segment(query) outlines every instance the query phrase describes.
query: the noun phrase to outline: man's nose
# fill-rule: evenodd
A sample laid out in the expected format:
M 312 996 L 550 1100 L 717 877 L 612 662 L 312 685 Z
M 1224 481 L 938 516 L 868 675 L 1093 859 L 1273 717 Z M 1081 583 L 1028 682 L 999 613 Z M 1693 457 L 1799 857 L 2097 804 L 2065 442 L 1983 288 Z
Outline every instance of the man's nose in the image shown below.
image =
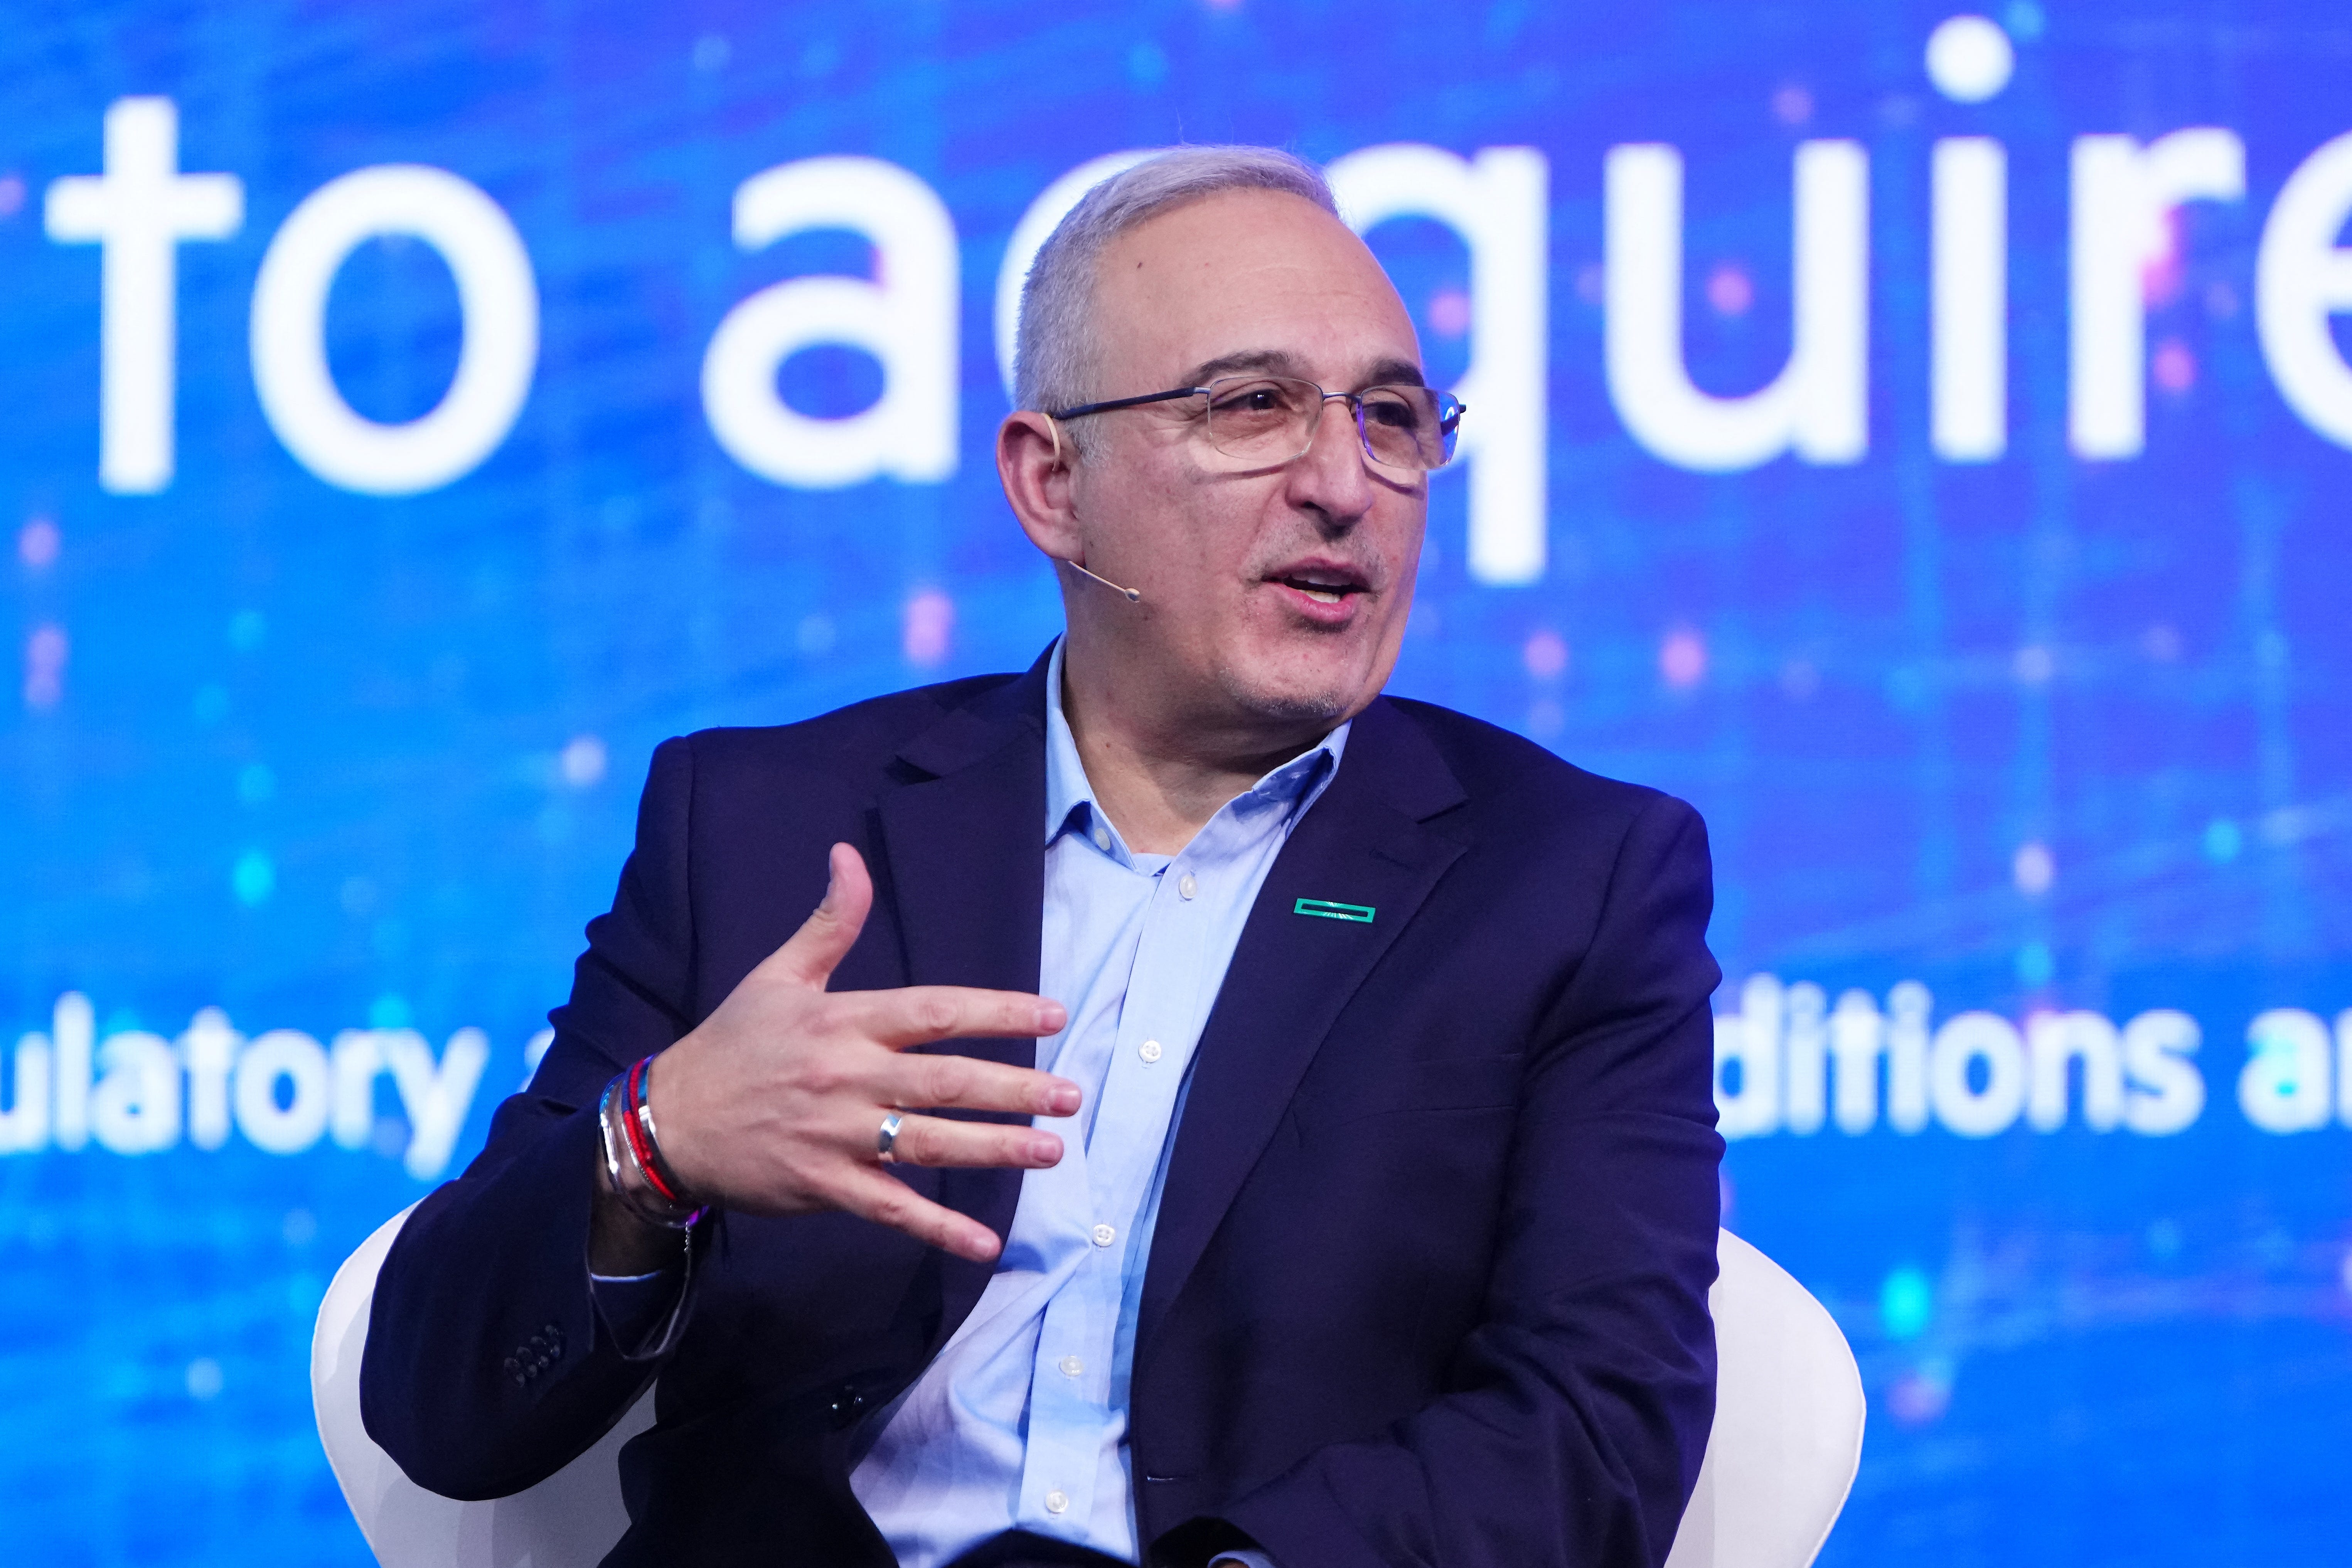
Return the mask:
M 1314 507 L 1336 521 L 1351 522 L 1370 509 L 1374 489 L 1365 466 L 1368 460 L 1352 405 L 1346 398 L 1328 397 L 1321 406 L 1308 449 L 1291 466 L 1293 500 Z

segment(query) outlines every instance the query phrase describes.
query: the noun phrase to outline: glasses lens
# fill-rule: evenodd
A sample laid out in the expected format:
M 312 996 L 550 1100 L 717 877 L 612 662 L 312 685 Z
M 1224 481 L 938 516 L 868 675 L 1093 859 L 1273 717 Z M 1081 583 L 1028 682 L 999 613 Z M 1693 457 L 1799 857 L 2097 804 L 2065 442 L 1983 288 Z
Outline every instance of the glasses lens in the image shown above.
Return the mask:
M 1399 468 L 1429 469 L 1442 466 L 1453 457 L 1460 407 L 1449 395 L 1419 386 L 1385 386 L 1368 389 L 1360 396 L 1362 434 L 1366 449 L 1375 461 Z
M 1297 457 L 1309 443 L 1321 403 L 1320 389 L 1309 383 L 1281 377 L 1233 377 L 1210 383 L 1207 422 L 1209 441 L 1216 450 L 1240 459 L 1280 463 Z

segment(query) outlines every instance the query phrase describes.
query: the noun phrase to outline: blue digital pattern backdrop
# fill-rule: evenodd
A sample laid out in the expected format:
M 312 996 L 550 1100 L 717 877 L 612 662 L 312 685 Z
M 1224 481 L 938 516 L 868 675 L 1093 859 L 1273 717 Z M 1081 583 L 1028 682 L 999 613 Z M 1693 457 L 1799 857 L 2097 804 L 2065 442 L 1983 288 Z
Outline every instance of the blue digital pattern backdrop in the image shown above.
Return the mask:
M 1012 525 L 988 454 L 1005 401 L 992 327 L 1008 238 L 1041 192 L 1091 157 L 1182 140 L 1278 142 L 1318 161 L 1407 143 L 1445 153 L 1372 236 L 1417 317 L 1435 379 L 1465 375 L 1489 444 L 1437 480 L 1420 602 L 1394 687 L 1517 728 L 1584 766 L 1685 795 L 1713 829 L 1727 1218 L 1828 1303 L 1856 1349 L 1873 1406 L 1863 1472 L 1824 1563 L 2285 1564 L 2339 1560 L 2352 1522 L 2340 1462 L 2352 1429 L 2352 568 L 2346 259 L 2352 19 L 2322 0 L 2021 0 L 1942 36 L 1950 8 L 1904 3 L 1409 5 L 1180 0 L 1118 6 L 121 4 L 20 4 L 0 38 L 0 520 L 18 675 L 0 722 L 0 1496 L 27 1560 L 75 1563 L 365 1561 L 310 1425 L 306 1345 L 326 1279 L 358 1240 L 476 1149 L 616 876 L 650 749 L 697 726 L 785 721 L 909 683 L 1026 665 L 1058 626 L 1055 582 Z M 314 192 L 382 164 L 446 170 L 504 217 L 362 218 L 329 254 L 308 316 L 292 277 Z M 849 154 L 847 212 L 739 240 L 738 189 L 766 170 Z M 834 274 L 862 280 L 882 313 L 760 357 L 761 292 Z M 466 354 L 514 384 L 449 426 L 480 451 L 398 456 L 371 482 L 351 455 L 436 414 Z M 265 395 L 303 355 L 257 341 L 260 317 L 305 324 L 345 422 L 323 435 Z M 1819 252 L 1857 269 L 1807 294 L 1791 247 L 1805 157 Z M 713 343 L 740 328 L 760 385 L 712 390 Z M 1996 152 L 1995 224 L 1945 146 Z M 1649 147 L 1678 153 L 1682 222 L 1670 220 Z M 1678 292 L 1637 244 L 1680 234 Z

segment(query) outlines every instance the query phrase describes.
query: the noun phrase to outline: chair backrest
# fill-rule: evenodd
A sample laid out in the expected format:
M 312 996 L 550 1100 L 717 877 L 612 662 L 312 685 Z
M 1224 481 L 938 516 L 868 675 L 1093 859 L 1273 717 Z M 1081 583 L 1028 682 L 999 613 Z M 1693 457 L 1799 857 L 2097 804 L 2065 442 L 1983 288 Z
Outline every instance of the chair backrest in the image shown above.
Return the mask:
M 351 1510 L 376 1558 L 386 1568 L 589 1568 L 612 1550 L 628 1524 L 618 1485 L 617 1457 L 620 1445 L 653 1423 L 653 1401 L 650 1390 L 600 1441 L 560 1472 L 520 1494 L 489 1502 L 457 1502 L 418 1488 L 367 1435 L 359 1412 L 360 1369 L 376 1275 L 409 1211 L 404 1211 L 375 1231 L 339 1269 L 322 1302 L 312 1345 L 311 1377 L 315 1411 L 323 1446 Z
M 1796 1281 L 1750 1246 L 1727 1231 L 1718 1236 L 1719 1279 L 1710 1294 L 1719 1351 L 1717 1413 L 1698 1480 L 1667 1561 L 1667 1568 L 1808 1568 L 1839 1514 L 1859 1463 L 1864 1405 L 1859 1373 L 1834 1321 Z M 365 1433 L 359 1411 L 359 1373 L 375 1277 L 408 1211 L 378 1229 L 339 1269 L 320 1310 L 312 1351 L 313 1401 L 327 1456 L 367 1542 L 383 1568 L 587 1568 L 609 1552 L 627 1525 L 617 1480 L 618 1447 L 653 1421 L 650 1392 L 603 1439 L 558 1474 L 520 1494 L 490 1502 L 456 1502 L 417 1488 Z
M 1860 1459 L 1865 1405 L 1858 1367 L 1832 1317 L 1797 1281 L 1750 1245 L 1725 1230 L 1718 1237 L 1719 1279 L 1709 1295 L 1719 1357 L 1716 1414 L 1700 1473 L 1665 1568 L 1809 1568 L 1846 1500 Z

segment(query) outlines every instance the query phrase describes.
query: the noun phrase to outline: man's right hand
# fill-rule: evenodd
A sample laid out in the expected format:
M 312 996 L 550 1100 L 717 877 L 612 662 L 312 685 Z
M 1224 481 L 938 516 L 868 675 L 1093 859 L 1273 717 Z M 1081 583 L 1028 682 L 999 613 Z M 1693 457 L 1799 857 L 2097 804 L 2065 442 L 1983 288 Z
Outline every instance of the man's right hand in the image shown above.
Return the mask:
M 824 987 L 860 932 L 871 907 L 872 885 L 861 856 L 846 843 L 831 848 L 829 888 L 821 904 L 794 935 L 751 973 L 702 1024 L 654 1059 L 646 1089 L 665 1161 L 694 1200 L 770 1215 L 845 1210 L 978 1262 L 994 1258 L 1003 1244 L 985 1225 L 918 1195 L 886 1172 L 876 1144 L 884 1118 L 893 1110 L 951 1108 L 1066 1118 L 1080 1106 L 1078 1086 L 1045 1072 L 954 1055 L 904 1055 L 909 1047 L 961 1037 L 1045 1037 L 1060 1031 L 1067 1015 L 1060 1003 L 1031 994 L 940 985 L 835 994 Z M 907 1115 L 893 1146 L 896 1161 L 932 1166 L 1041 1168 L 1056 1164 L 1064 1150 L 1059 1136 L 1033 1128 Z M 598 1179 L 597 1251 L 636 1255 L 652 1237 L 618 1234 L 652 1228 L 628 1215 Z

